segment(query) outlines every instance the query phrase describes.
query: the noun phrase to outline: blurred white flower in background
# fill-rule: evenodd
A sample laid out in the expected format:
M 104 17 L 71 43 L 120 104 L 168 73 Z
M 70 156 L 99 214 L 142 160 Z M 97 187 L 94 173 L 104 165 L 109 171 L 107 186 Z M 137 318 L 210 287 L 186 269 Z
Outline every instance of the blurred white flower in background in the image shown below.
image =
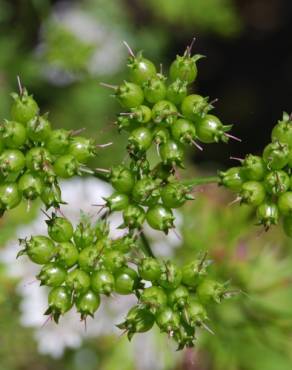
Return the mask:
M 178 359 L 182 357 L 182 353 L 176 350 L 177 346 L 171 338 L 166 338 L 165 335 L 160 333 L 158 327 L 154 326 L 151 331 L 138 335 L 134 336 L 132 343 L 133 343 L 133 347 L 135 362 L 139 370 L 157 370 L 174 369 L 174 364 L 178 364 Z
M 121 41 L 127 37 L 123 29 L 119 26 L 111 23 L 107 23 L 106 19 L 94 15 L 71 2 L 61 2 L 56 5 L 53 13 L 43 26 L 41 30 L 41 42 L 37 49 L 37 54 L 45 59 L 46 65 L 43 72 L 50 82 L 59 85 L 65 85 L 79 79 L 86 72 L 92 75 L 111 75 L 118 72 L 125 61 L 126 57 L 125 49 Z
M 35 336 L 40 352 L 55 357 L 61 357 L 66 347 L 77 348 L 82 344 L 83 337 L 92 337 L 121 332 L 114 325 L 121 322 L 129 309 L 136 301 L 135 296 L 120 296 L 116 295 L 112 298 L 103 297 L 101 306 L 97 312 L 94 319 L 88 318 L 86 332 L 83 322 L 80 322 L 80 316 L 72 310 L 62 317 L 59 326 L 52 322 L 45 323 L 47 316 L 42 315 L 47 307 L 47 298 L 48 290 L 44 287 L 40 287 L 35 277 L 41 267 L 33 263 L 25 256 L 16 260 L 16 256 L 19 249 L 17 239 L 38 234 L 46 234 L 47 232 L 44 213 L 40 212 L 37 217 L 31 224 L 21 227 L 17 231 L 17 237 L 9 242 L 1 251 L 0 260 L 6 264 L 9 274 L 22 280 L 18 286 L 18 292 L 21 297 L 20 309 L 22 325 L 35 328 Z M 104 203 L 103 197 L 109 196 L 112 191 L 111 186 L 100 180 L 93 178 L 81 179 L 77 178 L 61 183 L 63 199 L 69 204 L 62 206 L 62 210 L 72 223 L 76 225 L 79 219 L 81 210 L 92 217 L 93 222 L 97 217 L 97 208 L 91 205 L 95 203 L 100 204 Z M 171 256 L 175 248 L 179 247 L 180 241 L 172 230 L 167 237 L 161 232 L 156 232 L 145 225 L 145 232 L 151 241 L 151 245 L 156 254 L 166 257 Z M 153 355 L 154 334 L 149 333 L 147 337 L 141 336 L 134 337 L 135 350 L 145 355 L 140 358 L 140 369 L 154 369 L 148 357 L 160 358 Z M 121 214 L 115 213 L 108 218 L 111 226 L 111 237 L 116 238 L 122 235 L 126 232 L 117 228 L 122 222 Z M 151 348 L 151 356 L 146 356 L 144 340 L 151 342 L 147 347 Z M 176 214 L 179 226 L 181 222 L 180 214 Z M 159 369 L 164 367 L 155 367 Z

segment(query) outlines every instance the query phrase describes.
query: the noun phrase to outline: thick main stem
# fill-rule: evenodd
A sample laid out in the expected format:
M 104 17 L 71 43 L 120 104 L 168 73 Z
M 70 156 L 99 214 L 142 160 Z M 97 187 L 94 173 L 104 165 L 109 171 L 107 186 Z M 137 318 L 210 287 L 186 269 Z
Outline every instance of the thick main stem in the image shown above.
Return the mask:
M 194 186 L 207 184 L 214 183 L 218 183 L 219 178 L 217 177 L 219 176 L 209 176 L 207 177 L 199 177 L 191 179 L 183 180 L 182 179 L 182 183 L 185 185 L 189 185 Z
M 155 257 L 153 253 L 148 240 L 144 233 L 145 232 L 141 232 L 140 236 L 142 243 L 142 247 L 143 251 L 146 255 L 146 256 L 155 258 Z
M 97 171 L 92 175 L 95 177 L 108 183 L 109 182 L 109 178 L 108 174 L 103 172 Z

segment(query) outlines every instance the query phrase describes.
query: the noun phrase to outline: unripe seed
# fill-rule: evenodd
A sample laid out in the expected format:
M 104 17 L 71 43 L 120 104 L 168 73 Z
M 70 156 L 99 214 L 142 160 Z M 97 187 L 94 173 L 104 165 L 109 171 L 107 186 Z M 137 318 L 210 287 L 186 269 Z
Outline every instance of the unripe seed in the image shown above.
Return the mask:
M 76 302 L 76 306 L 77 310 L 81 315 L 81 319 L 82 319 L 86 318 L 89 314 L 92 318 L 99 307 L 100 303 L 100 299 L 99 295 L 90 290 L 85 293 L 81 294 L 77 299 Z
M 113 291 L 115 283 L 115 281 L 114 277 L 109 271 L 105 270 L 101 270 L 93 273 L 91 279 L 91 287 L 94 292 L 96 292 L 100 294 L 104 294 L 109 295 Z

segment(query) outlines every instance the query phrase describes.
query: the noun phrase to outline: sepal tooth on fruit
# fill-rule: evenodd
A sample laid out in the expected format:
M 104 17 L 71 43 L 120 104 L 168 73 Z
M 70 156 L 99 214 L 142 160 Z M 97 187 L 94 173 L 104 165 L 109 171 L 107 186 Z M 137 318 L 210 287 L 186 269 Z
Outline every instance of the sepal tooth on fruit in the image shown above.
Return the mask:
M 21 250 L 17 253 L 16 258 L 18 258 L 26 254 L 27 254 L 27 253 L 26 249 L 22 249 L 24 250 Z

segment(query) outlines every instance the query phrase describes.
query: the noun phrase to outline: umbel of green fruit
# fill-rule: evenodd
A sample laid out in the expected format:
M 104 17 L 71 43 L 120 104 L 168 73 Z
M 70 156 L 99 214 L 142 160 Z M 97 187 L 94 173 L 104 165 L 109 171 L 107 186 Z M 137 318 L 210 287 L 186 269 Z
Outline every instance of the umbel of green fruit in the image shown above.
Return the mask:
M 141 52 L 135 54 L 125 42 L 129 54 L 126 79 L 117 85 L 101 84 L 112 89 L 114 99 L 122 106 L 116 122 L 119 131 L 125 134 L 127 158 L 108 169 L 97 168 L 92 170 L 86 166 L 87 162 L 98 154 L 98 148 L 108 145 L 96 145 L 94 139 L 84 137 L 80 134 L 82 130 L 70 131 L 62 128 L 54 129 L 48 115 L 42 113 L 33 97 L 19 84 L 19 94 L 15 94 L 11 112 L 11 118 L 0 125 L 0 208 L 2 212 L 15 207 L 24 199 L 31 201 L 39 197 L 46 207 L 47 235 L 36 235 L 19 241 L 22 248 L 18 255 L 26 255 L 32 262 L 41 265 L 37 278 L 41 284 L 50 288 L 46 313 L 52 317 L 56 322 L 71 309 L 77 310 L 82 320 L 95 315 L 104 296 L 121 295 L 135 295 L 136 304 L 130 309 L 123 322 L 118 325 L 130 339 L 136 334 L 148 331 L 155 325 L 174 339 L 180 349 L 194 345 L 197 327 L 212 331 L 206 324 L 214 307 L 230 295 L 225 284 L 210 278 L 207 268 L 209 264 L 205 255 L 181 266 L 174 261 L 155 258 L 144 232 L 145 224 L 161 233 L 175 232 L 175 211 L 193 198 L 194 183 L 182 180 L 177 168 L 184 169 L 188 146 L 203 150 L 200 144 L 226 143 L 231 139 L 240 140 L 229 133 L 232 127 L 212 112 L 214 100 L 192 93 L 191 83 L 195 82 L 198 74 L 197 63 L 203 55 L 191 55 L 192 43 L 181 56 L 177 56 L 166 74 Z M 265 150 L 263 156 L 247 156 L 241 165 L 219 173 L 219 183 L 239 193 L 240 200 L 256 208 L 258 221 L 267 228 L 284 215 L 283 225 L 287 234 L 291 234 L 292 203 L 287 178 L 287 167 L 291 161 L 290 146 L 282 137 L 290 118 L 284 117 L 274 135 L 273 142 Z M 101 218 L 94 224 L 84 216 L 76 226 L 64 216 L 60 207 L 63 203 L 58 180 L 79 176 L 84 173 L 101 177 L 112 185 L 113 193 L 103 198 L 105 203 L 98 205 Z M 110 236 L 108 216 L 117 212 L 122 218 L 123 235 L 115 240 Z

